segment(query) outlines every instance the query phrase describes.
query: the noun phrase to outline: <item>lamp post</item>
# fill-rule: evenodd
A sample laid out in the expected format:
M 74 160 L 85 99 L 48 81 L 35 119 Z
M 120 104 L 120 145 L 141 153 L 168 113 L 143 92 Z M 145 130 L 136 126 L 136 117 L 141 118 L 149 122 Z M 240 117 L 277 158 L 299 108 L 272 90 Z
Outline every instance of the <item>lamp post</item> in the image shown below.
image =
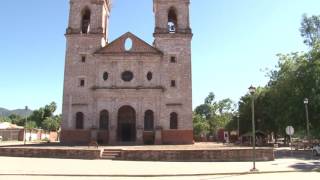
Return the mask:
M 239 120 L 240 115 L 238 112 L 237 117 L 237 132 L 238 138 L 239 140 L 240 133 Z
M 27 129 L 26 131 L 27 125 L 27 114 L 25 116 L 26 121 L 25 119 L 24 135 L 24 146 L 26 143 L 26 137 Z M 25 110 L 27 113 L 28 108 L 28 106 L 25 106 Z
M 251 85 L 249 88 L 249 91 L 251 95 L 252 103 L 252 139 L 253 143 L 252 141 L 253 147 L 253 168 L 249 171 L 254 172 L 258 171 L 258 169 L 256 169 L 255 164 L 256 158 L 255 143 L 256 143 L 255 136 L 255 128 L 254 111 L 254 95 L 256 91 L 256 88 Z
M 310 136 L 309 131 L 309 120 L 308 109 L 308 105 L 309 101 L 308 98 L 305 98 L 304 100 L 306 115 L 306 128 L 307 126 L 306 133 L 306 134 L 308 141 Z

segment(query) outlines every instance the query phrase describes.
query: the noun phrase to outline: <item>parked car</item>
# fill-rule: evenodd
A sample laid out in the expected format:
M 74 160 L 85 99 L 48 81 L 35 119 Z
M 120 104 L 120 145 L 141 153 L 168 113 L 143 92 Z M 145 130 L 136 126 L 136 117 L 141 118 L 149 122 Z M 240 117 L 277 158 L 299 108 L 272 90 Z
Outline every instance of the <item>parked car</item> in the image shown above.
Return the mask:
M 291 144 L 293 149 L 297 150 L 302 149 L 308 149 L 308 146 L 310 149 L 310 145 L 309 141 L 300 139 L 292 139 L 292 144 Z
M 279 138 L 275 141 L 274 146 L 275 147 L 285 146 L 284 145 L 284 138 Z
M 316 144 L 318 145 L 314 145 L 312 149 L 313 155 L 316 156 L 320 155 L 320 144 Z
M 283 139 L 285 138 L 278 138 L 276 141 L 277 144 L 284 145 L 285 140 Z

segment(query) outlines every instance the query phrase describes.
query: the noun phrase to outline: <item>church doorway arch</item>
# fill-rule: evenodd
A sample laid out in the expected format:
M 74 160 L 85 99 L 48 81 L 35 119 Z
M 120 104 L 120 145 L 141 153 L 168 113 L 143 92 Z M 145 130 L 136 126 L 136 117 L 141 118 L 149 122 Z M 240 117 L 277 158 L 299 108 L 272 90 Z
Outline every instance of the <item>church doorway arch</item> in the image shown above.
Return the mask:
M 118 111 L 118 115 L 117 134 L 117 140 L 121 142 L 134 142 L 136 139 L 136 113 L 134 109 L 130 106 L 122 106 Z

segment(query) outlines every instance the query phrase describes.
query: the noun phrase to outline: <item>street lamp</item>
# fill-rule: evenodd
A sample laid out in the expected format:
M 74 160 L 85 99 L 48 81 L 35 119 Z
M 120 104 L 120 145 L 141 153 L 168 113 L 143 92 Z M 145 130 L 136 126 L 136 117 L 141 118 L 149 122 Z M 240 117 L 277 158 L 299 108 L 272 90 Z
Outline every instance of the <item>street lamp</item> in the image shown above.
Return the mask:
M 308 109 L 308 105 L 309 101 L 308 98 L 305 98 L 304 100 L 306 115 L 306 125 L 307 129 L 305 130 L 307 130 L 306 135 L 308 140 L 309 140 L 309 136 L 310 138 L 309 133 L 309 120 Z
M 258 169 L 256 169 L 255 164 L 256 159 L 255 144 L 256 143 L 255 136 L 255 127 L 254 112 L 254 95 L 256 91 L 256 88 L 251 85 L 249 88 L 249 91 L 251 95 L 252 103 L 252 134 L 253 144 L 252 142 L 253 146 L 253 168 L 249 171 L 254 172 L 258 171 Z
M 27 130 L 26 132 L 27 124 L 27 114 L 28 106 L 25 106 L 25 109 L 26 113 L 25 118 L 26 120 L 25 121 L 24 134 L 24 146 L 26 143 L 26 136 Z
M 237 117 L 237 132 L 238 138 L 239 140 L 240 133 L 239 120 L 240 115 L 238 112 Z

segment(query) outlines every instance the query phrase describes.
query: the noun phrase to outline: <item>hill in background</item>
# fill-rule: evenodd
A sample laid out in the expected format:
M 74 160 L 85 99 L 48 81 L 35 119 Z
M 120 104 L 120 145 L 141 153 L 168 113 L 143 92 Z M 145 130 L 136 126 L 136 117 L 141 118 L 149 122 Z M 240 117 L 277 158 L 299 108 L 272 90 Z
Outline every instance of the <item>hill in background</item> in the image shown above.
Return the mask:
M 31 115 L 32 111 L 32 110 L 27 109 L 29 110 L 22 109 L 10 110 L 3 108 L 0 107 L 0 116 L 8 117 L 9 116 L 12 114 L 15 114 L 20 116 L 23 117 L 27 115 L 27 116 Z

